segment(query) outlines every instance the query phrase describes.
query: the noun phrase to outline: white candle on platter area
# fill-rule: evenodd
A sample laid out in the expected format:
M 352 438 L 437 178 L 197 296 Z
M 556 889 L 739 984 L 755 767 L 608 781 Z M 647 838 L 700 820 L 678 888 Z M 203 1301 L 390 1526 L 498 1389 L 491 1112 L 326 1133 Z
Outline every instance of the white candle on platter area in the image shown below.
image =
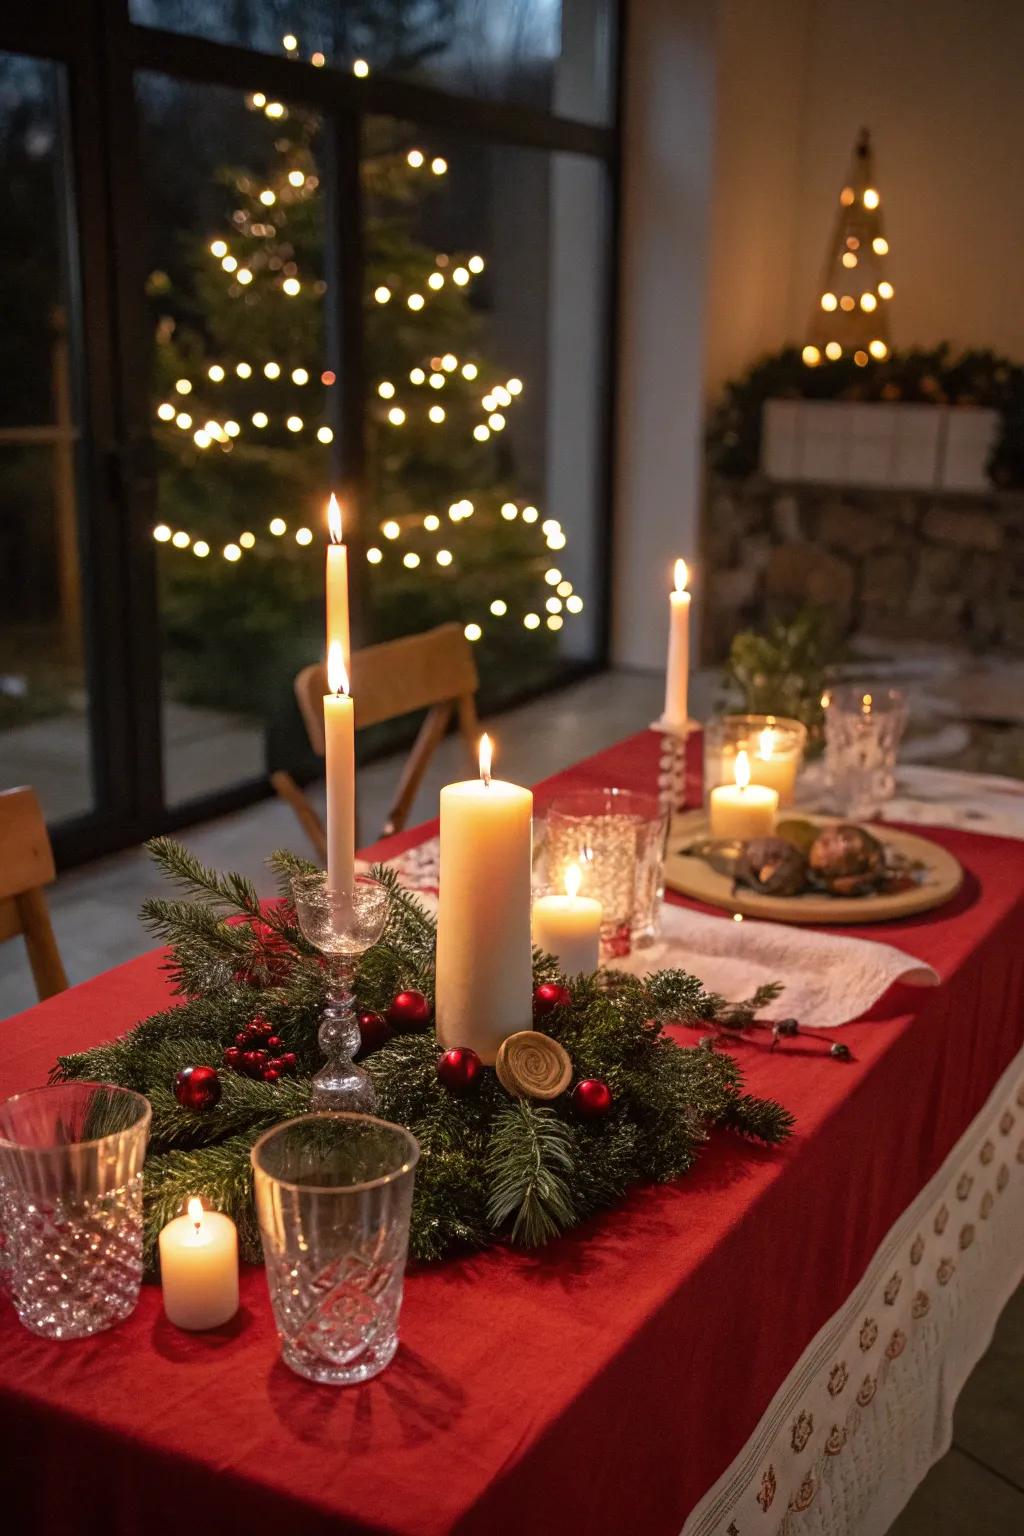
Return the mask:
M 327 887 L 333 893 L 351 893 L 354 882 L 355 845 L 355 774 L 353 702 L 348 692 L 349 682 L 343 662 L 340 642 L 334 640 L 328 648 L 327 674 L 329 691 L 324 697 L 325 759 L 327 823 Z
M 533 942 L 536 947 L 552 955 L 565 975 L 592 974 L 598 967 L 602 905 L 597 899 L 578 895 L 583 877 L 579 864 L 571 863 L 566 869 L 564 878 L 565 895 L 552 894 L 536 899 L 533 908 Z
M 744 841 L 772 834 L 780 796 L 775 789 L 750 783 L 751 772 L 748 752 L 740 749 L 735 760 L 735 785 L 721 785 L 711 790 L 709 805 L 711 837 Z
M 801 755 L 799 747 L 785 748 L 782 733 L 768 725 L 758 735 L 757 748 L 751 765 L 751 783 L 775 789 L 778 793 L 780 806 L 790 806 L 794 802 L 796 777 Z
M 664 713 L 663 718 L 666 725 L 679 729 L 685 728 L 688 721 L 689 631 L 691 594 L 686 590 L 688 571 L 685 560 L 679 559 L 674 563 L 675 590 L 670 593 L 670 621 Z
M 326 639 L 328 653 L 332 643 L 339 643 L 341 650 L 341 658 L 346 674 L 351 675 L 351 659 L 347 547 L 343 541 L 341 508 L 333 492 L 329 499 L 327 515 L 330 539 L 326 555 Z
M 485 734 L 480 743 L 480 779 L 447 785 L 440 793 L 440 860 L 436 960 L 436 1027 L 443 1048 L 470 1047 L 486 1064 L 493 1064 L 499 1044 L 510 1034 L 532 1027 L 532 950 L 530 925 L 533 797 L 529 790 L 491 777 L 491 743 Z
M 179 1328 L 194 1331 L 216 1328 L 229 1321 L 236 1313 L 239 1305 L 237 1232 L 234 1222 L 222 1213 L 205 1210 L 200 1199 L 194 1197 L 188 1201 L 188 1212 L 167 1224 L 159 1234 L 160 1271 L 164 1305 L 168 1319 Z

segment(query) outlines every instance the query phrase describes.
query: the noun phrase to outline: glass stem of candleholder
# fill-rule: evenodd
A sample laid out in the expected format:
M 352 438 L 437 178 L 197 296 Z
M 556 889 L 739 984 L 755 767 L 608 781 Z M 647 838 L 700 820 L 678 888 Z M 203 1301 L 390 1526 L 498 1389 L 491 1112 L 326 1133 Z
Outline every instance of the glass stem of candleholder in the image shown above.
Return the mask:
M 313 1078 L 311 1110 L 373 1113 L 377 1108 L 377 1095 L 370 1075 L 352 1060 L 361 1043 L 353 987 L 355 960 L 343 957 L 332 957 L 329 962 L 328 993 L 318 1032 L 318 1041 L 326 1059 L 325 1064 Z

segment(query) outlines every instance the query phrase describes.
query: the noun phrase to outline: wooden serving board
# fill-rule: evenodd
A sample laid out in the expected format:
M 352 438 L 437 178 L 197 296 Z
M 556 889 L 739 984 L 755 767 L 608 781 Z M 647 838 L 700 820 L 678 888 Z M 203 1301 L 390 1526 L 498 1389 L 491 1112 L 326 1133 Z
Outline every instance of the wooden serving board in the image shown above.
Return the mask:
M 748 916 L 779 922 L 847 925 L 892 920 L 938 907 L 957 893 L 963 878 L 962 866 L 947 850 L 924 838 L 878 824 L 867 824 L 871 833 L 887 846 L 922 867 L 920 883 L 902 892 L 842 898 L 814 892 L 788 897 L 764 894 L 739 885 L 734 889 L 731 878 L 715 870 L 706 860 L 684 854 L 681 849 L 708 835 L 708 822 L 703 812 L 692 812 L 673 818 L 665 864 L 665 885 L 683 896 Z M 840 818 L 801 815 L 801 819 L 824 826 Z

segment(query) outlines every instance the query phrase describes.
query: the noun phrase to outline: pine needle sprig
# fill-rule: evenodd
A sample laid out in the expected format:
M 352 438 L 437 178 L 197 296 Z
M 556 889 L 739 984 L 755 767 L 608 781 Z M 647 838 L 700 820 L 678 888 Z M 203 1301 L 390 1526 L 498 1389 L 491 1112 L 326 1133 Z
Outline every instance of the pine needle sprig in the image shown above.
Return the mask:
M 487 1213 L 494 1230 L 501 1230 L 511 1221 L 510 1240 L 534 1248 L 572 1226 L 577 1219 L 570 1182 L 575 1169 L 571 1130 L 553 1109 L 536 1106 L 525 1099 L 501 1109 L 495 1119 L 487 1161 L 490 1184 Z

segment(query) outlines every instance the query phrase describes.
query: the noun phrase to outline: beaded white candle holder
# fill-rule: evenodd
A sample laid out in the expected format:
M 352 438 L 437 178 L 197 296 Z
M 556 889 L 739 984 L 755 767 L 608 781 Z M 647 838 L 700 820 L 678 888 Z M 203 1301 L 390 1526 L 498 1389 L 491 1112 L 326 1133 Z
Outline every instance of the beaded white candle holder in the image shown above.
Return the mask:
M 652 723 L 651 729 L 659 733 L 661 737 L 658 774 L 658 794 L 660 805 L 669 812 L 669 817 L 684 809 L 686 789 L 686 748 L 688 735 L 699 728 L 698 722 L 689 719 L 684 726 L 675 726 L 662 718 Z

